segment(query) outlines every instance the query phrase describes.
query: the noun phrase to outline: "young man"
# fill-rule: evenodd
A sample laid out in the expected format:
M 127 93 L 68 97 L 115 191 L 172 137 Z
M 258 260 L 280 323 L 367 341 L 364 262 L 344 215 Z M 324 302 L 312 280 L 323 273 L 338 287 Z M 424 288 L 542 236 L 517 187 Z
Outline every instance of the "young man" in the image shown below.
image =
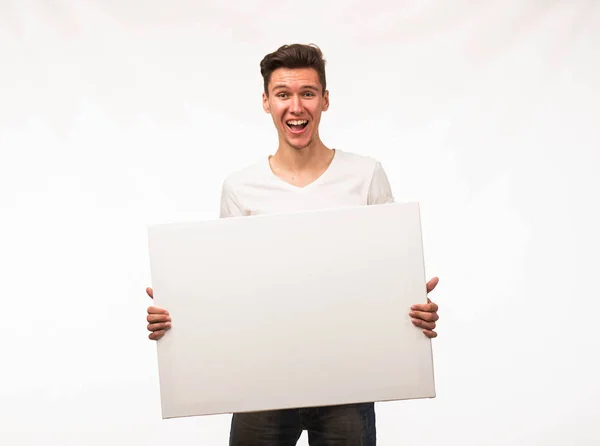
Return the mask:
M 263 108 L 272 118 L 279 137 L 279 146 L 275 154 L 230 175 L 223 183 L 220 214 L 222 218 L 348 206 L 374 205 L 393 202 L 393 195 L 386 175 L 380 163 L 372 158 L 326 147 L 319 137 L 319 126 L 321 115 L 329 107 L 329 96 L 326 87 L 325 62 L 318 47 L 296 44 L 283 46 L 263 59 L 260 65 L 264 81 Z M 230 446 L 294 446 L 303 430 L 307 429 L 310 444 L 324 446 L 376 446 L 374 403 L 366 403 L 338 406 L 233 414 L 230 436 Z M 430 338 L 436 337 L 437 305 L 428 299 L 429 303 L 417 305 L 408 310 L 414 325 L 422 329 L 424 334 Z M 150 340 L 159 340 L 172 325 L 168 310 L 150 306 L 147 317 Z M 434 278 L 426 284 L 428 293 L 435 288 L 438 279 Z M 152 298 L 152 288 L 147 288 L 147 293 Z

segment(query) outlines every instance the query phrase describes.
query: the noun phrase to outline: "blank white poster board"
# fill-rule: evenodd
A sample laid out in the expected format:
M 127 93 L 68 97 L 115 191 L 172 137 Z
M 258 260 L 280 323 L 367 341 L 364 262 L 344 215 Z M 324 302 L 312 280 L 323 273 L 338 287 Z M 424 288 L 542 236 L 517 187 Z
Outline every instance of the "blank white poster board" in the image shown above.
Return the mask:
M 276 409 L 435 397 L 431 341 L 409 320 L 410 305 L 427 301 L 419 206 L 415 203 L 391 204 L 285 214 L 219 219 L 212 221 L 161 224 L 149 226 L 149 249 L 155 305 L 168 309 L 172 318 L 172 327 L 157 344 L 162 416 L 168 418 Z

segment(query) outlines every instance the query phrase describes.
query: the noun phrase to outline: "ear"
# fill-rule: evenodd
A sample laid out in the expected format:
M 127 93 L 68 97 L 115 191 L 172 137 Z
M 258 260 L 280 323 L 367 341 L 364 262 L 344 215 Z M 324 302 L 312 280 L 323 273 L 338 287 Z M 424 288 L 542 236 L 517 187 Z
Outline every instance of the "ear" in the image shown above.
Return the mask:
M 262 101 L 264 112 L 270 114 L 270 107 L 268 101 L 268 97 L 264 91 L 262 94 Z
M 329 107 L 329 92 L 330 91 L 326 90 L 323 96 L 323 102 L 322 111 L 327 111 Z

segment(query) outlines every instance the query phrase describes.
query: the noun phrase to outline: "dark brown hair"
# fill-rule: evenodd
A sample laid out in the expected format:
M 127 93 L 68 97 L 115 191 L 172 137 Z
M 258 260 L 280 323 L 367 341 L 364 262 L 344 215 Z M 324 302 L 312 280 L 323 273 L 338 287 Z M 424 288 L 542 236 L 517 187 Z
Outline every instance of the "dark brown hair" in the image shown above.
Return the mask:
M 279 68 L 295 69 L 296 68 L 314 68 L 318 73 L 323 92 L 324 93 L 326 89 L 325 61 L 322 53 L 318 46 L 311 44 L 307 45 L 301 44 L 292 44 L 290 45 L 283 45 L 274 52 L 266 55 L 260 63 L 260 68 L 264 83 L 264 91 L 268 96 L 268 87 L 273 71 Z

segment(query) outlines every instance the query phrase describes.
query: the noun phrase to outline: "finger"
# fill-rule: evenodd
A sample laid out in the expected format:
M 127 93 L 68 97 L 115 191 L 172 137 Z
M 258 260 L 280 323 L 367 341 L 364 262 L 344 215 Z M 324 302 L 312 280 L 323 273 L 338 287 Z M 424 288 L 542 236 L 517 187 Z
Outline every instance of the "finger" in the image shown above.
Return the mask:
M 413 311 L 431 312 L 433 313 L 438 311 L 438 305 L 433 302 L 430 301 L 429 303 L 425 304 L 417 304 L 413 305 L 410 309 Z
M 423 332 L 428 338 L 433 339 L 431 338 L 435 338 L 438 336 L 437 332 L 436 332 L 432 330 L 426 330 L 427 329 L 423 330 Z
M 432 330 L 436 328 L 436 323 L 434 322 L 430 322 L 419 319 L 412 319 L 412 323 L 416 326 L 427 330 Z
M 154 332 L 161 331 L 165 331 L 171 328 L 171 322 L 164 322 L 160 323 L 152 323 L 147 325 L 148 332 L 149 331 Z
M 439 318 L 438 313 L 434 312 L 413 311 L 409 313 L 410 318 L 420 319 L 425 321 L 434 322 L 438 320 Z
M 158 331 L 151 333 L 148 335 L 149 339 L 153 340 L 157 340 L 164 336 L 165 332 L 164 330 L 162 331 Z
M 433 291 L 439 282 L 439 278 L 437 277 L 433 277 L 427 284 L 427 293 Z
M 148 314 L 167 314 L 168 316 L 169 312 L 166 309 L 159 307 L 154 306 L 150 306 L 147 310 Z
M 149 297 L 153 298 L 153 289 L 151 287 L 147 287 L 146 290 L 147 293 Z
M 170 315 L 166 314 L 148 314 L 147 318 L 147 322 L 152 323 L 156 323 L 171 322 L 171 318 Z

